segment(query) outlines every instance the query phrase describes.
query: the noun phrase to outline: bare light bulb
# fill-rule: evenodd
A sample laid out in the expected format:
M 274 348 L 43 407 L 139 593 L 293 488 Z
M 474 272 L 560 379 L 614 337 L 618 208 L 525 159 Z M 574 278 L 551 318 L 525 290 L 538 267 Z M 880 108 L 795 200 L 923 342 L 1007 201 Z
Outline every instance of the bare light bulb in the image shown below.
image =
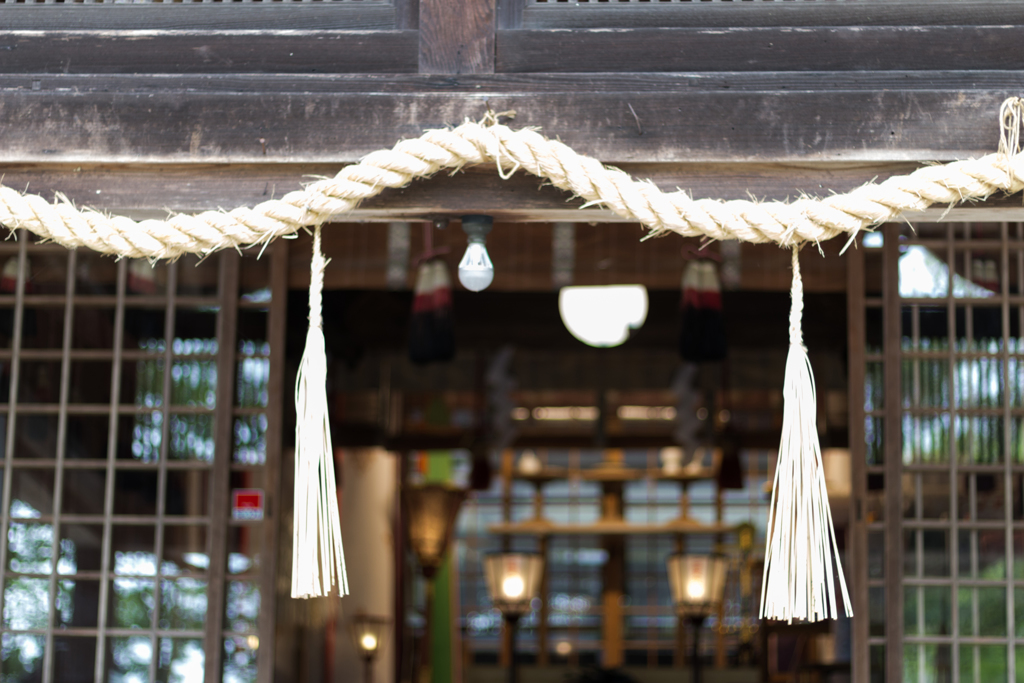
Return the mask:
M 488 216 L 463 216 L 462 221 L 462 227 L 468 238 L 468 245 L 458 268 L 459 281 L 466 289 L 477 292 L 484 290 L 492 283 L 494 276 L 494 268 L 486 248 L 486 236 L 491 230 L 494 220 Z
M 458 270 L 459 279 L 463 286 L 472 291 L 481 291 L 485 289 L 492 283 L 494 275 L 494 268 L 482 239 L 476 241 L 471 238 L 466 251 L 459 265 Z

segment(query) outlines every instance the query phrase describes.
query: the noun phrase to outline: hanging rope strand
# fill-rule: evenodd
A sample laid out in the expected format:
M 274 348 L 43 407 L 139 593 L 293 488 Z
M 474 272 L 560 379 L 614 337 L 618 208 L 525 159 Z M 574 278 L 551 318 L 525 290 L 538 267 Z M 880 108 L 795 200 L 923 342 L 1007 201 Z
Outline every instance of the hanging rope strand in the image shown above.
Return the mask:
M 85 247 L 105 253 L 136 258 L 175 258 L 187 253 L 206 254 L 219 249 L 257 245 L 342 215 L 388 188 L 401 188 L 417 178 L 488 162 L 509 173 L 519 167 L 592 204 L 604 206 L 626 220 L 638 221 L 657 234 L 666 233 L 759 243 L 773 242 L 785 246 L 849 236 L 910 211 L 920 211 L 934 204 L 951 206 L 966 201 L 984 199 L 997 192 L 1015 193 L 1024 188 L 1024 155 L 1019 154 L 1019 130 L 1024 108 L 1021 97 L 1004 101 L 1000 114 L 1001 140 L 999 151 L 981 158 L 928 167 L 878 183 L 869 183 L 848 193 L 818 199 L 804 198 L 793 202 L 693 199 L 684 191 L 664 192 L 648 181 L 641 181 L 529 129 L 512 130 L 489 115 L 482 123 L 467 122 L 457 128 L 429 130 L 417 139 L 401 141 L 391 149 L 375 151 L 358 163 L 345 167 L 335 176 L 251 208 L 240 207 L 228 213 L 209 211 L 195 215 L 175 214 L 168 219 L 136 221 L 75 207 L 59 194 L 56 203 L 0 185 L 0 223 L 12 229 L 23 228 L 70 248 Z
M 321 249 L 321 225 L 314 228 L 309 299 L 309 323 L 306 344 L 297 375 L 295 401 L 297 417 L 295 442 L 294 527 L 292 581 L 292 597 L 306 598 L 328 595 L 336 584 L 340 595 L 348 594 L 348 585 L 344 561 L 326 390 L 327 366 L 325 344 L 322 326 L 322 290 L 327 262 Z
M 846 614 L 852 617 L 852 609 L 838 551 L 828 498 L 817 430 L 817 405 L 814 378 L 802 336 L 803 286 L 799 263 L 799 247 L 792 248 L 793 279 L 791 288 L 790 347 L 785 371 L 783 425 L 770 505 L 760 611 L 762 617 L 787 621 L 800 620 L 815 621 L 838 616 L 833 558 L 838 569 L 838 579 Z

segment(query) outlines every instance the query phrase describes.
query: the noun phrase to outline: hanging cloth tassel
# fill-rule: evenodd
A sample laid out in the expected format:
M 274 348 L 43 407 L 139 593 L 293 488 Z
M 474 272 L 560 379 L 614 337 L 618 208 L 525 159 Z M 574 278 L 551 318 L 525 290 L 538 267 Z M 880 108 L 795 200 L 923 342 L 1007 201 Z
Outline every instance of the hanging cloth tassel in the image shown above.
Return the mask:
M 325 345 L 322 327 L 322 293 L 326 261 L 321 250 L 321 226 L 317 225 L 314 230 L 309 301 L 309 325 L 304 353 L 298 370 L 295 399 L 297 418 L 295 446 L 294 528 L 291 594 L 293 598 L 307 598 L 328 595 L 337 583 L 339 595 L 348 595 L 348 584 L 344 561 L 326 390 L 327 367 Z
M 838 569 L 838 577 L 847 616 L 852 616 L 852 608 L 840 561 L 827 493 L 816 424 L 817 408 L 814 381 L 801 330 L 803 291 L 798 259 L 798 247 L 793 247 L 792 306 L 790 316 L 790 346 L 785 373 L 783 426 L 770 508 L 761 602 L 761 617 L 791 622 L 797 620 L 817 621 L 838 616 L 833 558 Z
M 725 357 L 727 352 L 723 320 L 720 282 L 715 266 L 711 261 L 702 259 L 691 262 L 686 268 L 682 283 L 683 292 L 681 306 L 681 332 L 679 340 L 679 352 L 682 360 L 696 363 L 722 361 Z

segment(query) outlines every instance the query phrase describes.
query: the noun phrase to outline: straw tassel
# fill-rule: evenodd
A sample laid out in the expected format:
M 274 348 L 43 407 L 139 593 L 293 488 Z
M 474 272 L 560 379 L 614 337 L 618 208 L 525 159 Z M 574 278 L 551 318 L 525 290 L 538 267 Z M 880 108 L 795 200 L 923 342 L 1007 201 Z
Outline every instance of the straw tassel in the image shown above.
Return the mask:
M 348 595 L 348 584 L 343 553 L 326 390 L 327 367 L 325 345 L 322 327 L 322 293 L 326 261 L 321 250 L 321 225 L 314 228 L 313 250 L 309 299 L 309 325 L 304 353 L 298 370 L 295 399 L 297 418 L 295 448 L 294 531 L 292 577 L 292 598 L 307 598 L 328 595 L 336 584 L 340 595 Z
M 798 260 L 798 247 L 794 247 L 792 257 L 793 270 L 792 305 L 790 316 L 790 345 L 785 374 L 783 427 L 770 509 L 761 601 L 761 618 L 789 621 L 798 620 L 817 621 L 838 616 L 833 558 L 834 557 L 846 615 L 852 617 L 852 610 L 839 556 L 826 488 L 816 423 L 817 405 L 813 376 L 801 331 L 803 289 Z

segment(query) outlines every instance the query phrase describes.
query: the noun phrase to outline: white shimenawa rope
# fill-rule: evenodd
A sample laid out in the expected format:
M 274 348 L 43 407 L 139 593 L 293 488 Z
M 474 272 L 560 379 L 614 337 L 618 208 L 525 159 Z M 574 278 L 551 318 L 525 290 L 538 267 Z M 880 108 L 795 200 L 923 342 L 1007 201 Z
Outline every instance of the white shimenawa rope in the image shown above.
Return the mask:
M 321 249 L 321 225 L 314 228 L 309 299 L 309 325 L 304 353 L 298 370 L 295 399 L 297 418 L 295 443 L 294 532 L 291 594 L 293 598 L 307 598 L 328 595 L 337 583 L 339 596 L 348 594 L 348 584 L 343 551 L 326 389 L 327 367 L 322 321 L 322 293 L 326 260 Z
M 59 194 L 56 203 L 0 185 L 0 223 L 10 228 L 23 228 L 70 248 L 83 246 L 104 253 L 137 258 L 174 258 L 186 253 L 204 254 L 220 249 L 260 244 L 342 215 L 387 188 L 402 188 L 414 179 L 473 164 L 494 163 L 503 178 L 521 168 L 593 204 L 603 205 L 624 219 L 642 223 L 656 234 L 674 232 L 682 235 L 790 246 L 810 241 L 819 242 L 844 234 L 852 236 L 864 229 L 896 218 L 905 211 L 920 211 L 934 204 L 954 205 L 964 201 L 983 199 L 999 191 L 1014 193 L 1024 189 L 1024 155 L 1020 155 L 1016 129 L 1008 131 L 1010 123 L 1019 124 L 1024 103 L 1020 97 L 1004 101 L 999 115 L 1002 134 L 999 152 L 977 159 L 924 167 L 908 175 L 892 177 L 879 184 L 869 183 L 851 192 L 819 199 L 804 198 L 791 202 L 693 199 L 684 191 L 664 192 L 651 183 L 637 180 L 530 129 L 515 130 L 497 123 L 497 116 L 489 113 L 483 122 L 467 122 L 457 128 L 428 130 L 419 138 L 399 142 L 392 149 L 375 151 L 358 163 L 344 168 L 335 176 L 251 208 L 240 207 L 229 212 L 208 211 L 195 215 L 175 214 L 166 220 L 137 221 L 76 208 Z
M 761 617 L 791 622 L 795 619 L 811 621 L 837 617 L 833 556 L 838 567 L 838 577 L 847 616 L 852 616 L 852 609 L 839 555 L 827 493 L 817 429 L 817 403 L 813 374 L 802 337 L 803 287 L 799 268 L 798 247 L 792 249 L 793 282 L 791 291 L 790 346 L 785 372 L 783 426 L 770 506 L 761 601 Z
M 816 620 L 837 615 L 832 557 L 839 561 L 825 484 L 817 435 L 815 388 L 800 329 L 802 290 L 796 251 L 802 243 L 823 241 L 844 234 L 852 240 L 862 230 L 934 204 L 953 204 L 1024 190 L 1024 155 L 1020 154 L 1020 127 L 1024 114 L 1024 98 L 1008 98 L 1000 109 L 1001 136 L 997 154 L 925 168 L 824 199 L 802 198 L 791 203 L 692 199 L 685 191 L 665 192 L 529 129 L 511 130 L 490 113 L 481 123 L 467 122 L 457 128 L 426 131 L 422 136 L 373 153 L 332 177 L 251 208 L 240 207 L 228 213 L 209 211 L 193 216 L 178 213 L 165 220 L 138 221 L 75 207 L 59 193 L 55 203 L 0 185 L 0 225 L 25 229 L 70 248 L 83 247 L 118 256 L 157 259 L 261 244 L 315 225 L 310 294 L 310 325 L 296 386 L 297 415 L 292 597 L 326 596 L 336 584 L 340 595 L 348 592 L 337 502 L 326 393 L 326 364 L 321 307 L 325 260 L 321 251 L 321 224 L 353 209 L 363 200 L 439 171 L 492 162 L 503 179 L 521 168 L 587 201 L 585 205 L 601 204 L 626 220 L 639 221 L 656 234 L 666 233 L 759 243 L 774 242 L 794 249 L 793 307 L 790 322 L 791 346 L 786 370 L 783 432 L 770 513 L 761 612 L 766 618 Z M 853 614 L 840 564 L 839 579 L 847 615 Z

